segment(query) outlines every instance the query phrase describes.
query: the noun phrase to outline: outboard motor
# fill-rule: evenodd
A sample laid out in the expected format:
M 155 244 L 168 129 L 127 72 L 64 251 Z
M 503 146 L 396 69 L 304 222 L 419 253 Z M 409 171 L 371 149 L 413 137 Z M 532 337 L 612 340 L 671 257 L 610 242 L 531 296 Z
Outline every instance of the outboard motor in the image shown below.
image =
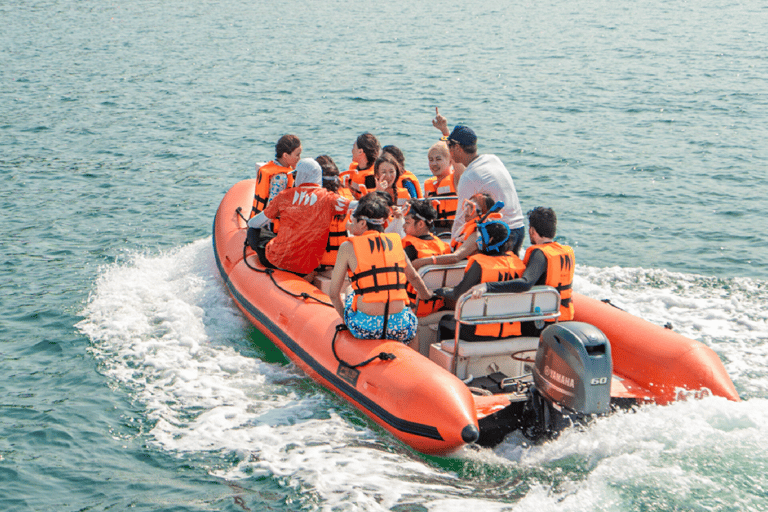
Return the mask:
M 577 422 L 582 422 L 591 415 L 608 413 L 610 408 L 610 389 L 612 374 L 612 362 L 609 341 L 601 331 L 592 325 L 580 322 L 569 321 L 554 324 L 546 328 L 541 334 L 533 373 L 534 385 L 532 391 L 532 398 L 536 421 L 533 429 L 528 432 L 529 437 L 550 436 Z

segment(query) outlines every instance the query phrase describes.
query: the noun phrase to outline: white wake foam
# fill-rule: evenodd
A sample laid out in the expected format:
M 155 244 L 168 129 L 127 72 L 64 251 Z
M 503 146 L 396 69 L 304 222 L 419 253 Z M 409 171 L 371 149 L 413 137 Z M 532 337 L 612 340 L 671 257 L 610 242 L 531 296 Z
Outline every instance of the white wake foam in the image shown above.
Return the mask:
M 518 505 L 503 494 L 472 492 L 478 482 L 465 481 L 399 449 L 397 442 L 339 416 L 339 406 L 349 415 L 349 409 L 310 384 L 294 367 L 267 363 L 254 356 L 249 346 L 248 324 L 229 298 L 214 261 L 210 238 L 158 255 L 135 254 L 129 261 L 102 268 L 78 328 L 93 340 L 92 350 L 104 374 L 145 407 L 150 440 L 158 449 L 177 454 L 209 455 L 216 463 L 207 464 L 212 474 L 231 481 L 272 476 L 326 510 L 387 510 L 410 502 L 430 511 L 464 511 L 469 506 L 484 510 L 612 510 L 611 504 L 623 500 L 620 489 L 637 481 L 661 485 L 672 480 L 670 493 L 709 485 L 703 472 L 681 466 L 680 460 L 696 460 L 702 450 L 737 443 L 743 447 L 723 456 L 740 458 L 749 450 L 766 455 L 755 439 L 764 439 L 768 404 L 759 398 L 738 405 L 716 398 L 644 408 L 634 414 L 619 414 L 601 420 L 582 432 L 568 432 L 552 443 L 531 447 L 512 437 L 495 450 L 465 450 L 460 457 L 509 472 L 561 472 L 567 476 L 558 484 L 536 477 Z M 766 284 L 747 280 L 718 281 L 702 277 L 636 269 L 578 267 L 575 290 L 596 298 L 608 298 L 622 308 L 658 324 L 670 322 L 678 332 L 709 344 L 722 356 L 740 391 L 756 398 L 768 395 L 767 297 Z

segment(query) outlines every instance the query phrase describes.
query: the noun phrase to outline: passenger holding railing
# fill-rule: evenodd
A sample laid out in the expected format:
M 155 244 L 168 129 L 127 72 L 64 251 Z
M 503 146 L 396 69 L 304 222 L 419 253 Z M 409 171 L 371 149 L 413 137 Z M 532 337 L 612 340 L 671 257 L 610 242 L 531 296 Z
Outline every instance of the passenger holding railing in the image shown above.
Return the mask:
M 462 281 L 453 288 L 439 288 L 433 293 L 454 302 L 462 295 L 480 283 L 506 281 L 520 277 L 526 266 L 510 249 L 510 230 L 507 224 L 500 220 L 485 220 L 477 224 L 478 238 L 477 244 L 479 253 L 469 256 Z M 521 322 L 506 322 L 503 323 L 461 326 L 460 339 L 468 341 L 484 341 L 521 335 Z M 450 314 L 442 317 L 439 324 L 441 340 L 455 337 L 455 317 Z
M 548 285 L 557 289 L 560 293 L 561 300 L 559 321 L 568 321 L 574 318 L 574 306 L 572 300 L 572 286 L 575 264 L 574 252 L 572 248 L 555 242 L 557 219 L 553 208 L 537 207 L 528 212 L 529 227 L 528 231 L 532 246 L 528 247 L 524 258 L 525 270 L 521 277 L 503 282 L 485 282 L 472 287 L 472 297 L 479 298 L 485 293 L 503 293 L 528 291 L 535 285 Z M 541 332 L 527 321 L 524 325 L 525 335 L 537 335 Z
M 354 236 L 341 245 L 331 279 L 329 295 L 336 310 L 354 336 L 363 339 L 389 339 L 406 342 L 416 335 L 417 319 L 408 306 L 409 301 L 405 284 L 410 283 L 416 291 L 419 298 L 425 300 L 430 298 L 432 294 L 405 255 L 400 236 L 393 233 L 384 233 L 384 224 L 389 214 L 387 203 L 377 194 L 369 194 L 361 199 L 350 219 L 347 229 Z M 346 274 L 349 275 L 353 291 L 342 303 L 341 292 Z
M 440 141 L 432 146 L 428 152 L 428 159 L 430 171 L 434 174 L 424 182 L 424 193 L 426 198 L 437 198 L 439 202 L 437 208 L 437 218 L 434 224 L 437 231 L 450 231 L 457 213 L 458 205 L 455 176 L 448 148 L 446 142 Z M 446 199 L 439 199 L 446 196 Z
M 449 245 L 431 232 L 437 213 L 428 200 L 411 199 L 405 206 L 402 212 L 404 219 L 404 231 L 406 235 L 403 239 L 403 246 L 407 257 L 412 261 L 421 258 L 450 254 L 451 250 Z M 427 301 L 417 301 L 416 289 L 409 285 L 407 289 L 408 295 L 411 300 L 411 307 L 418 306 L 415 312 L 418 317 L 423 317 L 442 308 L 444 304 L 443 300 L 435 297 Z

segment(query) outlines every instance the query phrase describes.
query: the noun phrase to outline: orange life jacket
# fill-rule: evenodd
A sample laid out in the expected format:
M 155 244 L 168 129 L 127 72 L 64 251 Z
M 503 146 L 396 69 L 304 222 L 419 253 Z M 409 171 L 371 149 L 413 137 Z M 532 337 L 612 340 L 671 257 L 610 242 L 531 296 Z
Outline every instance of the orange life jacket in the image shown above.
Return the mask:
M 419 181 L 417 177 L 411 172 L 407 170 L 404 170 L 397 182 L 397 188 L 404 188 L 404 182 L 408 182 L 412 183 L 416 191 L 417 196 L 416 197 L 420 199 L 424 197 L 422 193 L 421 186 Z
M 426 180 L 424 186 L 426 198 L 435 198 L 439 201 L 436 209 L 438 215 L 434 225 L 437 227 L 451 229 L 450 228 L 457 212 L 458 204 L 457 196 L 449 199 L 440 199 L 441 196 L 455 196 L 457 195 L 453 180 L 453 170 L 447 176 L 438 181 L 437 176 L 432 176 Z
M 329 266 L 335 265 L 339 248 L 343 242 L 348 239 L 346 226 L 350 213 L 349 211 L 343 215 L 336 215 L 331 222 L 328 239 L 325 250 L 320 261 L 320 265 Z M 350 190 L 345 187 L 340 187 L 336 193 L 341 196 L 352 201 L 353 196 Z
M 365 183 L 366 177 L 374 174 L 374 166 L 372 165 L 366 169 L 359 171 L 357 162 L 352 162 L 350 165 L 348 170 L 340 174 L 340 179 L 343 186 L 350 188 L 356 200 L 363 196 L 367 190 Z M 362 188 L 363 192 L 359 193 L 356 192 L 352 189 L 350 187 L 350 183 L 355 183 Z
M 573 249 L 569 246 L 563 246 L 556 242 L 550 242 L 545 244 L 533 245 L 527 248 L 523 263 L 527 264 L 533 251 L 537 249 L 541 250 L 547 258 L 547 265 L 545 285 L 551 286 L 557 289 L 560 293 L 561 300 L 560 309 L 561 314 L 557 321 L 566 321 L 574 319 L 574 305 L 572 301 L 572 285 L 575 267 L 575 258 Z
M 370 230 L 361 235 L 350 238 L 358 265 L 354 271 L 349 271 L 350 281 L 355 293 L 353 308 L 356 312 L 358 299 L 368 303 L 383 303 L 401 300 L 407 303 L 408 297 L 406 290 L 407 279 L 405 274 L 406 258 L 399 235 L 392 233 L 382 233 Z
M 251 217 L 255 216 L 266 208 L 269 197 L 270 182 L 273 177 L 281 173 L 287 175 L 287 184 L 286 188 L 292 187 L 294 183 L 294 177 L 292 171 L 289 167 L 284 167 L 273 161 L 270 161 L 260 167 L 257 174 L 257 181 L 255 186 L 254 199 L 251 213 Z
M 403 247 L 414 246 L 417 252 L 416 258 L 436 256 L 446 254 L 450 254 L 451 250 L 448 244 L 430 232 L 428 240 L 409 235 L 403 238 Z M 418 307 L 415 312 L 418 317 L 422 317 L 439 310 L 444 306 L 444 300 L 438 297 L 425 301 L 418 302 L 417 297 L 417 293 L 413 286 L 408 283 L 407 292 L 413 308 L 418 303 Z
M 400 206 L 406 204 L 411 198 L 410 194 L 407 189 L 400 187 L 396 187 L 397 197 L 395 201 L 396 205 Z
M 457 238 L 451 241 L 451 247 L 454 253 L 462 245 L 470 235 L 476 231 L 479 218 L 475 218 L 467 222 L 466 222 L 461 232 Z M 486 221 L 491 220 L 499 220 L 503 218 L 500 212 L 490 213 L 486 219 Z
M 474 254 L 468 258 L 468 263 L 465 271 L 466 273 L 476 261 L 482 268 L 481 283 L 503 281 L 508 281 L 522 276 L 526 266 L 512 251 L 496 256 L 480 253 Z M 521 322 L 506 322 L 491 324 L 475 325 L 475 334 L 479 336 L 492 336 L 502 338 L 521 335 Z

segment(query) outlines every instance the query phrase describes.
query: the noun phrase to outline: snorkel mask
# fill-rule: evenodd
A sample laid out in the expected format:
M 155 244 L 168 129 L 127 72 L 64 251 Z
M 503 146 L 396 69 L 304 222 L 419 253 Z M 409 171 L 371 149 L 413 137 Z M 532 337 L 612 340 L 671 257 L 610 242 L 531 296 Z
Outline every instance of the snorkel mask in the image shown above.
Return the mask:
M 496 220 L 486 221 L 489 215 L 500 210 L 504 207 L 504 203 L 501 201 L 497 201 L 489 211 L 480 218 L 476 224 L 479 235 L 477 242 L 478 248 L 481 252 L 499 252 L 500 248 L 509 240 L 511 232 L 508 225 L 504 222 L 500 220 Z M 494 224 L 498 224 L 504 226 L 506 235 L 503 239 L 493 244 L 491 244 L 490 236 L 488 232 L 488 227 Z

